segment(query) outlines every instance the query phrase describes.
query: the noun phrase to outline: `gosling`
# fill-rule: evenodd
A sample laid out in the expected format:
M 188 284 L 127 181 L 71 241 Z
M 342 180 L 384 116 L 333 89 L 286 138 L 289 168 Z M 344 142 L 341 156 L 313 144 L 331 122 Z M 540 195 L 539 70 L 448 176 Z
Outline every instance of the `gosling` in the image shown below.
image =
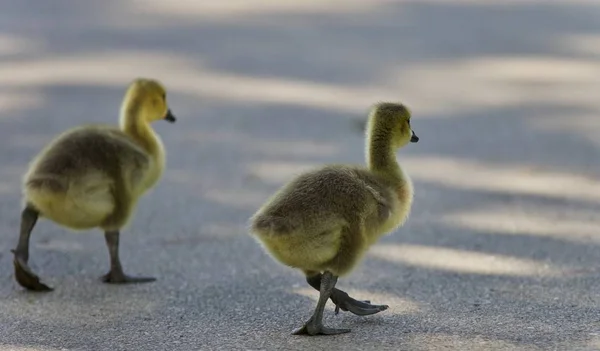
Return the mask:
M 408 219 L 413 199 L 413 185 L 408 175 L 402 170 L 395 157 L 395 151 L 410 142 L 416 143 L 419 139 L 412 130 L 410 124 L 411 114 L 408 108 L 402 104 L 384 102 L 374 105 L 369 116 L 366 133 L 366 162 L 369 168 L 347 165 L 331 165 L 302 174 L 278 190 L 250 219 L 250 232 L 275 259 L 286 265 L 303 271 L 309 285 L 321 293 L 312 317 L 301 327 L 293 331 L 293 335 L 330 335 L 350 332 L 350 329 L 335 329 L 323 325 L 323 312 L 329 298 L 336 305 L 335 314 L 341 309 L 359 315 L 370 315 L 386 310 L 388 305 L 374 305 L 367 301 L 357 301 L 335 286 L 338 278 L 351 272 L 370 246 L 382 236 L 401 226 Z
M 151 123 L 158 120 L 165 120 L 172 123 L 177 120 L 167 105 L 166 91 L 162 84 L 155 79 L 137 78 L 129 85 L 121 105 L 119 127 L 104 125 L 87 125 L 76 127 L 61 134 L 48 144 L 32 161 L 23 179 L 23 209 L 21 215 L 20 235 L 16 249 L 12 250 L 16 281 L 24 288 L 34 291 L 50 291 L 54 289 L 39 281 L 39 277 L 28 267 L 30 235 L 39 217 L 44 217 L 66 228 L 77 231 L 99 228 L 103 230 L 110 257 L 110 271 L 101 278 L 106 283 L 142 283 L 156 281 L 154 277 L 132 277 L 124 273 L 119 256 L 119 243 L 120 231 L 129 221 L 139 198 L 160 180 L 165 166 L 165 152 L 161 139 L 152 129 Z

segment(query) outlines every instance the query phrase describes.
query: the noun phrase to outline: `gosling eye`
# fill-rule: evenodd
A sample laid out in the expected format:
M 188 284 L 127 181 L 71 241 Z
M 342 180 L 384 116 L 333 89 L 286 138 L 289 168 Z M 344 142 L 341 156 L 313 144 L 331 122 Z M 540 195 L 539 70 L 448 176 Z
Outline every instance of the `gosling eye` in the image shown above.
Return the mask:
M 166 93 L 163 93 L 162 96 L 163 101 L 166 101 Z

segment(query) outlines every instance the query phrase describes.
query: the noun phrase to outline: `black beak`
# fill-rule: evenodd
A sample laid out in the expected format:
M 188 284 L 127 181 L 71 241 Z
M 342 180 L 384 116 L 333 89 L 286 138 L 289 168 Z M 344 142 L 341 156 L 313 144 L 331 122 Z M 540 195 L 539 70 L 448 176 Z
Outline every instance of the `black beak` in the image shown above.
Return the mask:
M 412 131 L 412 136 L 410 140 L 410 142 L 415 143 L 417 143 L 419 141 L 419 137 L 413 132 L 415 131 Z
M 167 121 L 171 123 L 174 123 L 176 120 L 176 118 L 172 113 L 170 109 L 167 112 L 167 113 L 164 118 Z

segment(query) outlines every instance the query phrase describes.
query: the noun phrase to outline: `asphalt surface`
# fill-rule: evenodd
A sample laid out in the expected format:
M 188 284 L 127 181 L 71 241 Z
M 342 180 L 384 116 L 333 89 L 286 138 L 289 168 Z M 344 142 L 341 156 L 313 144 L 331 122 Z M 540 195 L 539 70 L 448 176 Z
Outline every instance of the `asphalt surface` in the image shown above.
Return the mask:
M 345 1 L 130 1 L 4 0 L 0 12 L 0 344 L 2 350 L 600 350 L 600 3 L 592 1 L 430 1 L 355 0 Z M 275 189 L 303 169 L 330 162 L 363 163 L 364 142 L 360 127 L 370 105 L 377 100 L 403 101 L 413 110 L 413 127 L 421 140 L 397 153 L 416 186 L 415 204 L 407 225 L 381 240 L 352 274 L 337 284 L 356 298 L 390 305 L 390 309 L 374 316 L 335 315 L 328 304 L 326 323 L 352 329 L 351 333 L 333 337 L 301 337 L 289 335 L 311 315 L 317 297 L 299 273 L 273 262 L 247 234 L 247 220 Z M 156 276 L 156 283 L 134 286 L 107 286 L 98 279 L 108 268 L 108 254 L 100 231 L 73 233 L 41 220 L 33 232 L 30 264 L 55 291 L 45 294 L 26 293 L 13 281 L 10 249 L 17 245 L 20 205 L 20 178 L 34 154 L 58 132 L 78 124 L 93 122 L 115 123 L 124 88 L 137 75 L 161 79 L 169 90 L 168 101 L 179 120 L 175 125 L 156 123 L 168 152 L 168 169 L 158 187 L 141 201 L 134 220 L 122 235 L 122 261 L 128 274 Z

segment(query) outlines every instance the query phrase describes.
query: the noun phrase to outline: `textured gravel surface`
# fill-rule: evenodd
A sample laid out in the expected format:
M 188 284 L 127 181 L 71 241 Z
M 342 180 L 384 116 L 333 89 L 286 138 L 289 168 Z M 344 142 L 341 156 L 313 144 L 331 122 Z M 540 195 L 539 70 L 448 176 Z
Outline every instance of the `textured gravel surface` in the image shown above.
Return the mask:
M 0 350 L 600 350 L 600 3 L 592 1 L 435 1 L 431 0 L 267 1 L 67 1 L 4 0 L 0 10 Z M 329 162 L 363 163 L 362 123 L 370 104 L 378 100 L 403 100 L 414 112 L 413 127 L 422 140 L 397 153 L 417 187 L 412 215 L 406 226 L 380 241 L 355 271 L 337 285 L 357 298 L 391 305 L 389 310 L 374 316 L 335 315 L 328 304 L 326 323 L 351 328 L 351 333 L 333 337 L 296 337 L 289 333 L 311 315 L 318 295 L 305 284 L 301 274 L 273 262 L 247 234 L 247 219 L 276 188 L 305 168 Z M 169 89 L 169 100 L 178 124 L 156 123 L 168 152 L 168 169 L 158 187 L 141 201 L 135 217 L 122 236 L 122 260 L 128 274 L 157 276 L 156 283 L 134 286 L 107 286 L 98 280 L 108 267 L 108 255 L 100 231 L 73 233 L 41 220 L 32 234 L 31 266 L 55 291 L 45 294 L 26 293 L 13 281 L 10 249 L 16 245 L 20 206 L 20 177 L 32 156 L 57 133 L 78 123 L 115 122 L 124 88 L 133 77 L 145 75 L 161 79 Z

